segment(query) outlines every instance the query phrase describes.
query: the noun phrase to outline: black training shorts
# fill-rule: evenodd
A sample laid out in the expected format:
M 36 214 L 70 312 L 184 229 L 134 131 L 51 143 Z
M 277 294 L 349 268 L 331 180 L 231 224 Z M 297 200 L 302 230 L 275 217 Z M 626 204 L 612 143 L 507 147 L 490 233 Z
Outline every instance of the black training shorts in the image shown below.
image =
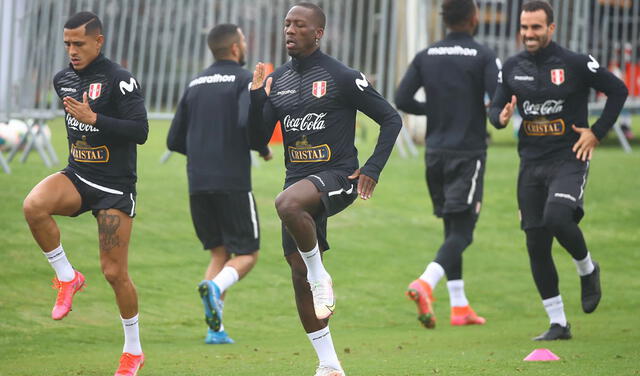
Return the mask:
M 340 212 L 350 205 L 357 197 L 357 186 L 358 180 L 348 180 L 349 174 L 339 171 L 322 171 L 322 172 L 310 175 L 305 178 L 313 183 L 322 194 L 321 198 L 323 205 L 323 210 L 314 218 L 319 248 L 323 251 L 329 250 L 329 244 L 327 240 L 327 218 Z M 283 224 L 282 227 L 282 244 L 285 257 L 298 250 L 295 241 L 288 232 Z
M 518 190 L 517 195 L 521 221 L 521 228 L 525 230 L 543 227 L 543 216 L 547 204 L 553 202 L 569 206 L 575 210 L 574 218 L 576 222 L 580 221 L 584 214 L 584 192 L 588 176 L 589 162 L 584 162 L 580 160 L 571 158 L 551 161 L 521 162 L 518 180 Z
M 190 205 L 192 218 L 196 233 L 206 251 L 224 245 L 228 254 L 249 254 L 259 250 L 259 228 L 258 215 L 254 198 L 251 192 L 235 191 L 222 191 L 224 192 L 201 193 L 190 194 Z
M 433 205 L 434 214 L 438 217 L 442 217 L 448 214 L 458 213 L 473 209 L 473 213 L 479 215 L 483 193 L 483 182 L 486 159 L 486 153 L 477 153 L 473 155 L 466 155 L 457 152 L 458 156 L 452 153 L 426 153 L 425 158 L 427 184 Z
M 73 184 L 81 197 L 81 208 L 71 216 L 75 217 L 87 211 L 92 210 L 92 214 L 96 217 L 100 210 L 113 209 L 117 209 L 125 213 L 132 218 L 135 217 L 136 195 L 134 186 L 127 190 L 116 189 L 92 182 L 91 177 L 81 176 L 69 167 L 67 167 L 61 171 Z

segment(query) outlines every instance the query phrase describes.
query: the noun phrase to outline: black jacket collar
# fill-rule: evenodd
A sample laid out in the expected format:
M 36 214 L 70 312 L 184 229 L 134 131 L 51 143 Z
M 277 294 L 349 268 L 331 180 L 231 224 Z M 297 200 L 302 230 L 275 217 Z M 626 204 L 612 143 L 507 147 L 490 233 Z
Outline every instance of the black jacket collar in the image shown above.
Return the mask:
M 312 66 L 313 66 L 315 62 L 325 55 L 319 48 L 312 53 L 308 56 L 301 58 L 292 57 L 291 63 L 294 70 L 300 72 L 307 69 Z
M 108 60 L 104 56 L 101 52 L 93 61 L 82 70 L 78 70 L 74 69 L 72 64 L 70 62 L 68 66 L 80 76 L 89 75 L 99 70 Z

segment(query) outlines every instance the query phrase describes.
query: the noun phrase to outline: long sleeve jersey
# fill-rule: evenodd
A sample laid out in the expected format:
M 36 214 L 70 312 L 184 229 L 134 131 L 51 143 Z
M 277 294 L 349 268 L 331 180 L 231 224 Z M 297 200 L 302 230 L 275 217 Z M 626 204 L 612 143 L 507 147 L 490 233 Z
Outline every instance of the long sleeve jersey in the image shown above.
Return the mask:
M 485 93 L 492 97 L 496 88 L 500 63 L 493 51 L 475 41 L 470 34 L 462 32 L 451 32 L 442 40 L 430 46 L 417 54 L 408 68 L 397 90 L 395 101 L 398 109 L 416 115 L 427 115 L 428 125 L 426 135 L 427 152 L 449 151 L 464 152 L 486 151 L 487 146 Z M 425 89 L 426 103 L 415 100 L 414 95 L 421 86 Z
M 400 117 L 395 110 L 371 85 L 363 74 L 346 66 L 318 49 L 303 59 L 294 58 L 273 72 L 271 91 L 268 98 L 263 88 L 251 91 L 250 122 L 250 137 L 258 144 L 268 140 L 277 122 L 282 124 L 286 170 L 286 185 L 317 172 L 328 170 L 337 170 L 352 174 L 358 167 L 357 149 L 354 145 L 356 111 L 360 110 L 380 125 L 380 132 L 374 152 L 361 169 L 361 173 L 377 180 L 389 156 L 402 125 Z
M 249 106 L 249 85 L 252 79 L 252 74 L 237 63 L 229 60 L 221 60 L 214 63 L 191 80 L 180 101 L 167 137 L 167 145 L 169 149 L 186 155 L 189 190 L 191 194 L 196 193 L 220 191 L 251 191 L 251 164 L 247 125 Z M 260 149 L 261 154 L 267 153 L 268 149 L 264 146 Z
M 516 96 L 518 110 L 523 120 L 518 132 L 519 141 L 518 148 L 521 160 L 543 160 L 573 157 L 572 147 L 579 138 L 579 134 L 572 130 L 572 125 L 588 129 L 588 100 L 590 87 L 607 94 L 607 100 L 601 116 L 590 128 L 598 139 L 602 139 L 615 122 L 625 102 L 628 92 L 623 82 L 596 61 L 592 56 L 575 53 L 552 42 L 547 46 L 534 54 L 524 51 L 508 59 L 505 63 L 499 79 L 499 84 L 490 111 L 490 120 L 495 127 L 503 127 L 499 122 L 499 116 L 506 103 L 510 102 L 512 95 Z
M 109 187 L 128 189 L 134 188 L 137 178 L 136 172 L 137 164 L 137 145 L 146 142 L 148 131 L 147 115 L 140 87 L 135 78 L 127 71 L 101 54 L 84 69 L 77 71 L 71 65 L 54 76 L 53 83 L 56 92 L 60 99 L 71 97 L 82 103 L 84 91 L 88 94 L 89 107 L 98 115 L 95 125 L 82 123 L 65 111 L 65 120 L 69 149 L 68 164 L 77 174 L 94 182 L 103 184 Z

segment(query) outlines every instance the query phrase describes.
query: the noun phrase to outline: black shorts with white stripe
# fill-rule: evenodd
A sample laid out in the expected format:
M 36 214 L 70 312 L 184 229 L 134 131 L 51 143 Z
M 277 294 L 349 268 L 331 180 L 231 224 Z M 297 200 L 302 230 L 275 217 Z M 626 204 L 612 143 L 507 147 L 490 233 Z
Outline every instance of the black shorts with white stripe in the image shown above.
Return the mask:
M 72 218 L 90 210 L 95 217 L 100 210 L 113 209 L 118 209 L 131 217 L 135 217 L 136 197 L 135 186 L 125 190 L 121 188 L 117 189 L 100 184 L 95 183 L 90 177 L 80 175 L 68 166 L 61 171 L 74 185 L 81 197 L 82 204 L 80 210 L 72 215 Z
M 349 173 L 329 170 L 310 175 L 305 178 L 313 183 L 322 194 L 321 198 L 324 210 L 314 218 L 319 248 L 324 251 L 329 250 L 329 244 L 327 240 L 327 218 L 340 212 L 350 205 L 357 197 L 357 179 L 352 180 L 348 179 Z M 282 243 L 285 256 L 297 251 L 297 246 L 294 240 L 282 224 Z M 294 184 L 291 182 L 288 186 Z
M 448 214 L 459 213 L 472 209 L 475 216 L 479 215 L 483 194 L 483 181 L 485 169 L 486 157 L 485 152 L 469 153 L 427 152 L 425 156 L 426 172 L 426 179 L 433 206 L 434 214 L 440 218 Z
M 196 193 L 190 194 L 190 204 L 191 214 L 196 233 L 206 251 L 224 245 L 228 254 L 251 254 L 258 250 L 260 245 L 260 237 L 258 215 L 254 198 L 252 192 L 240 191 L 215 191 L 217 192 Z
M 574 219 L 578 224 L 584 215 L 584 196 L 588 175 L 589 163 L 574 158 L 545 161 L 522 161 L 520 166 L 517 195 L 521 221 L 521 228 L 525 230 L 543 227 L 543 217 L 547 204 L 552 202 L 568 206 L 574 209 Z

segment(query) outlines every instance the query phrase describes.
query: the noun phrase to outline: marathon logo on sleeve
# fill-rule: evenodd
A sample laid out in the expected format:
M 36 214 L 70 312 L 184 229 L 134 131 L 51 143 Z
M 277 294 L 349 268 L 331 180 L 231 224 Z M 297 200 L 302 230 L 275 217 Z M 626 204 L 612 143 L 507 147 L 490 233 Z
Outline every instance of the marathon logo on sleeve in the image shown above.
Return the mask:
M 235 82 L 236 76 L 234 75 L 229 75 L 213 74 L 215 75 L 204 76 L 196 78 L 190 82 L 188 86 L 191 87 L 198 85 L 205 84 L 209 84 L 226 83 Z
M 289 146 L 288 149 L 289 158 L 291 162 L 296 163 L 323 162 L 329 161 L 331 158 L 331 148 L 326 144 L 315 146 L 310 145 L 306 137 L 304 135 L 300 140 L 296 142 L 296 146 Z
M 79 162 L 88 163 L 107 163 L 109 160 L 109 150 L 106 145 L 99 146 L 97 147 L 93 147 L 86 142 L 86 136 L 83 136 L 81 140 L 76 141 L 75 143 L 71 145 L 71 154 L 75 161 Z
M 465 48 L 458 45 L 453 46 L 433 47 L 428 49 L 428 55 L 439 55 L 460 56 L 477 56 L 478 52 L 476 49 L 470 48 Z
M 559 136 L 565 134 L 565 124 L 562 119 L 548 120 L 544 118 L 533 120 L 527 120 L 523 121 L 523 128 L 526 135 L 531 136 Z

